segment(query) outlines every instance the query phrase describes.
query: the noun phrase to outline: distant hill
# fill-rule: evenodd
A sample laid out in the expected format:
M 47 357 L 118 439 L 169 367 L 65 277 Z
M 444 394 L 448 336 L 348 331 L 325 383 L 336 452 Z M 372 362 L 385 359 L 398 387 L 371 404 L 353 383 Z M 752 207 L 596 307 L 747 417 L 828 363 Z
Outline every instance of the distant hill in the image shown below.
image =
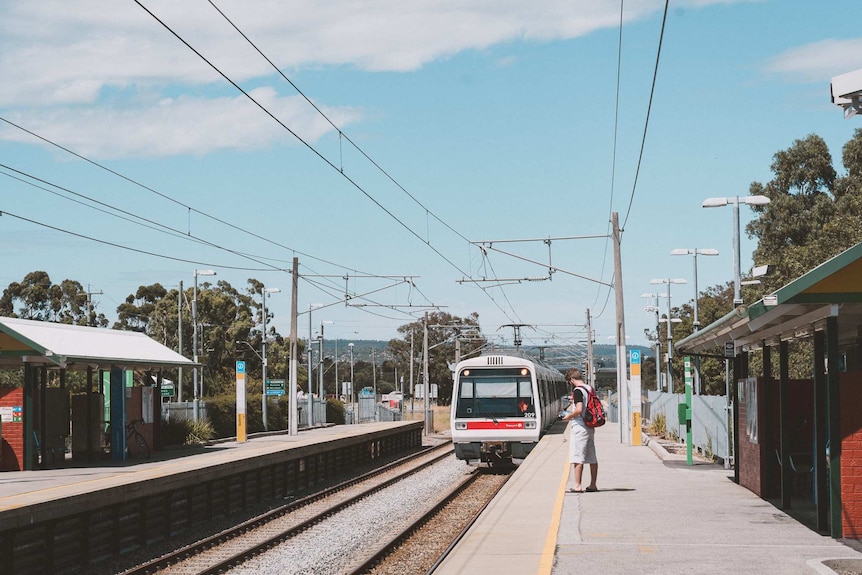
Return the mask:
M 348 340 L 339 338 L 338 340 L 324 340 L 324 355 L 331 357 L 337 355 L 345 360 L 349 357 L 349 343 L 354 343 L 353 352 L 355 361 L 371 361 L 373 349 L 374 355 L 379 358 L 386 349 L 389 341 L 375 340 Z M 539 357 L 543 355 L 546 362 L 562 370 L 583 365 L 586 358 L 586 348 L 579 348 L 575 350 L 571 347 L 547 347 L 542 350 L 538 347 L 522 346 L 521 351 L 532 357 Z M 598 368 L 616 368 L 616 346 L 609 344 L 593 345 L 594 359 Z M 639 346 L 628 346 L 627 351 L 637 349 L 641 351 L 642 357 L 654 357 L 654 348 Z M 421 346 L 417 346 L 416 353 L 421 353 Z M 505 353 L 507 349 L 500 349 L 500 353 Z

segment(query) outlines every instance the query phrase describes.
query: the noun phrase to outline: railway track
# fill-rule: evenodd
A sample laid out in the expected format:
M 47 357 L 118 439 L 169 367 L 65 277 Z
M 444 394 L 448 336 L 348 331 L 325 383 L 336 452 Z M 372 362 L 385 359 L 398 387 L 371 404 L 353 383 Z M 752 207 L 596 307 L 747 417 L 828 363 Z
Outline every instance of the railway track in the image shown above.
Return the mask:
M 438 503 L 416 518 L 413 523 L 384 543 L 367 558 L 359 562 L 349 570 L 349 575 L 401 575 L 405 573 L 422 573 L 431 574 L 461 538 L 512 474 L 475 472 L 459 481 Z
M 451 443 L 445 443 L 399 460 L 379 469 L 277 508 L 229 529 L 126 571 L 122 575 L 165 574 L 201 574 L 221 573 L 301 533 L 340 511 L 377 492 L 446 458 L 451 458 L 453 451 Z

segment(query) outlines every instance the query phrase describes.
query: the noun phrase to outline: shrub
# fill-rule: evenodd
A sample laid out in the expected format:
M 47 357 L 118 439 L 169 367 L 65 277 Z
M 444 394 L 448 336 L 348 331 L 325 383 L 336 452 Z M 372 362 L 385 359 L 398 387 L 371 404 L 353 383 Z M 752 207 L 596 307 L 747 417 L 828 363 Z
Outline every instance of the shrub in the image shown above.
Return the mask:
M 663 436 L 667 433 L 666 418 L 665 413 L 660 413 L 655 415 L 652 419 L 650 429 L 652 435 L 659 436 Z

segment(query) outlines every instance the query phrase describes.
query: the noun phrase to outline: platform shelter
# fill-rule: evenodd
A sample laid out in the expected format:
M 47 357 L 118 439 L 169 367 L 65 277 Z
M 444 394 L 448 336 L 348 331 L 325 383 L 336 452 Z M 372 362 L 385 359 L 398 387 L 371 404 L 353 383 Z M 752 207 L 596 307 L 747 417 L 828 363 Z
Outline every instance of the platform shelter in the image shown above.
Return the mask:
M 862 244 L 858 244 L 749 306 L 739 306 L 725 316 L 676 344 L 676 355 L 726 357 L 731 367 L 730 394 L 732 401 L 735 476 L 738 482 L 763 498 L 774 501 L 781 509 L 794 510 L 814 528 L 838 538 L 862 538 L 862 348 Z M 810 378 L 789 379 L 790 344 L 810 358 Z
M 126 425 L 133 420 L 143 421 L 138 428 L 154 450 L 159 444 L 160 401 L 163 369 L 193 367 L 194 363 L 142 333 L 11 318 L 0 318 L 0 370 L 8 371 L 5 381 L 13 383 L 5 386 L 0 382 L 0 471 L 29 470 L 65 464 L 66 453 L 71 450 L 73 459 L 95 459 L 101 457 L 105 445 L 110 445 L 110 458 L 121 460 L 130 455 L 126 445 Z M 72 395 L 67 387 L 67 374 L 70 370 L 86 373 L 86 392 Z M 141 385 L 130 385 L 136 374 Z

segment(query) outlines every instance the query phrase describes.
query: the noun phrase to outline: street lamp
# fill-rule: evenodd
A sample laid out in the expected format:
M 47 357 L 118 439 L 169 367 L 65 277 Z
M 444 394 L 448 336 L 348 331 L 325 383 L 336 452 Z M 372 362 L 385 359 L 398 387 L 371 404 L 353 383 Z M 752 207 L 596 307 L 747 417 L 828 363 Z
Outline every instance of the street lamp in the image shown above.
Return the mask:
M 667 296 L 665 294 L 655 293 L 645 293 L 640 296 L 646 298 L 655 298 L 655 306 L 646 306 L 645 311 L 655 313 L 656 321 L 656 379 L 656 391 L 661 391 L 661 353 L 660 330 L 660 317 L 659 298 Z
M 318 391 L 321 398 L 325 398 L 324 373 L 324 325 L 333 325 L 333 321 L 325 320 L 327 321 L 321 321 L 320 332 L 318 337 L 319 349 L 318 369 L 319 375 L 319 380 Z
M 739 230 L 740 225 L 739 220 L 739 203 L 751 205 L 765 205 L 770 203 L 770 199 L 762 195 L 753 195 L 755 196 L 707 198 L 702 204 L 703 208 L 721 207 L 731 204 L 733 207 L 733 247 L 734 269 L 734 296 L 733 305 L 736 307 L 743 304 L 741 293 L 740 245 Z
M 355 411 L 354 402 L 354 358 L 353 353 L 354 347 L 354 343 L 348 343 L 349 350 L 350 362 L 350 393 L 351 413 L 353 416 L 353 421 L 350 423 L 356 423 Z
M 698 288 L 697 255 L 711 256 L 715 256 L 719 255 L 718 250 L 709 248 L 687 248 L 685 249 L 675 249 L 671 251 L 671 255 L 693 255 L 693 261 L 694 294 L 693 313 L 693 332 L 699 331 L 700 327 L 698 313 L 698 301 L 699 293 Z M 694 389 L 696 394 L 700 394 L 700 378 L 699 374 L 700 368 L 700 356 L 695 356 Z
M 262 418 L 265 431 L 268 431 L 268 422 L 267 407 L 268 402 L 267 389 L 267 361 L 266 344 L 268 316 L 266 309 L 266 300 L 267 294 L 278 293 L 282 292 L 280 288 L 265 288 L 262 284 L 261 288 L 262 296 L 262 320 L 263 324 L 262 347 L 261 359 L 262 363 L 262 389 L 263 393 L 262 400 Z
M 670 288 L 671 284 L 684 284 L 688 282 L 684 279 L 669 278 L 665 279 L 652 279 L 649 284 L 667 284 L 667 355 L 667 370 L 668 380 L 667 385 L 668 393 L 673 393 L 672 359 L 673 355 L 672 335 L 671 326 L 672 321 L 670 316 L 671 308 L 671 299 Z
M 693 261 L 694 295 L 694 301 L 693 308 L 694 312 L 693 321 L 693 330 L 698 331 L 700 327 L 698 316 L 698 288 L 697 255 L 711 256 L 715 256 L 719 255 L 719 250 L 707 248 L 693 248 L 689 249 L 673 249 L 670 255 L 693 255 Z
M 309 303 L 308 308 L 309 327 L 307 348 L 308 380 L 308 427 L 312 427 L 313 419 L 313 366 L 312 329 L 312 310 L 314 309 L 323 307 L 323 303 Z
M 217 275 L 215 271 L 207 269 L 205 270 L 200 270 L 194 269 L 194 287 L 192 305 L 193 343 L 193 360 L 194 364 L 193 371 L 193 418 L 196 423 L 199 419 L 199 400 L 198 377 L 198 334 L 197 311 L 197 300 L 198 276 L 213 276 Z

